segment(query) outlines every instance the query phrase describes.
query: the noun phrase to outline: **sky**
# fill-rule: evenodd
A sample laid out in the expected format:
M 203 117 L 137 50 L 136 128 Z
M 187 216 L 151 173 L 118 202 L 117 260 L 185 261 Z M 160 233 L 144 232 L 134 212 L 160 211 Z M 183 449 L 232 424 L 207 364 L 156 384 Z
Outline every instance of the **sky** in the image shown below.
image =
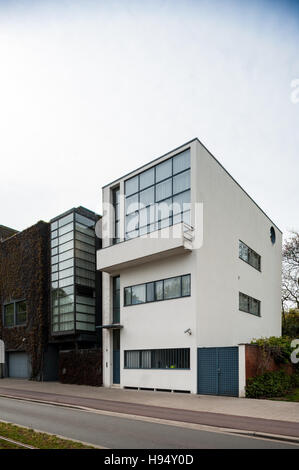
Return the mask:
M 133 1 L 50 0 L 28 1 L 0 0 L 0 224 L 21 230 L 41 220 L 47 221 L 72 207 L 84 206 L 101 214 L 101 187 L 197 136 L 285 234 L 299 228 L 299 3 L 289 1 L 163 0 Z

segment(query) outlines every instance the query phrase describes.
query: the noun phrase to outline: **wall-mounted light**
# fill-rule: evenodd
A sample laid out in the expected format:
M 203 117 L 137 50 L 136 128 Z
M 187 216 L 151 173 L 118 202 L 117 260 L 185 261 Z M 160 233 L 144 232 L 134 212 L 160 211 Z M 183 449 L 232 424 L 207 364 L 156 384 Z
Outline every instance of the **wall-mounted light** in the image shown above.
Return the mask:
M 192 334 L 192 332 L 190 328 L 189 328 L 185 330 L 184 333 L 190 335 Z

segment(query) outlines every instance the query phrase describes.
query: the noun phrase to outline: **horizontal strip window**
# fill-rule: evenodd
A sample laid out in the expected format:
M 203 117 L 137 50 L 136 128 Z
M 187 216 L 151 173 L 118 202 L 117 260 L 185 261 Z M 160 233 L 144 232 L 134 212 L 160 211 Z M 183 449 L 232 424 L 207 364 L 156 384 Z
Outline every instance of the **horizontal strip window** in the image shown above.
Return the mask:
M 239 239 L 239 258 L 246 262 L 256 269 L 260 271 L 261 269 L 261 256 L 254 251 L 254 250 L 249 247 L 243 242 Z
M 74 277 L 72 276 L 67 278 L 66 278 L 59 281 L 59 286 L 60 288 L 63 287 L 69 286 L 74 284 Z
M 239 310 L 240 310 L 244 312 L 249 313 L 256 316 L 261 316 L 261 302 L 258 300 L 243 293 L 239 292 Z
M 91 315 L 79 313 L 77 311 L 76 316 L 76 320 L 79 321 L 90 323 L 94 325 L 95 323 L 95 315 Z
M 179 276 L 137 285 L 124 288 L 124 306 L 128 306 L 151 302 L 186 297 L 191 295 L 191 274 L 186 274 L 188 275 Z
M 164 349 L 142 350 L 124 351 L 124 367 L 130 369 L 190 369 L 190 348 L 181 348 L 179 349 Z

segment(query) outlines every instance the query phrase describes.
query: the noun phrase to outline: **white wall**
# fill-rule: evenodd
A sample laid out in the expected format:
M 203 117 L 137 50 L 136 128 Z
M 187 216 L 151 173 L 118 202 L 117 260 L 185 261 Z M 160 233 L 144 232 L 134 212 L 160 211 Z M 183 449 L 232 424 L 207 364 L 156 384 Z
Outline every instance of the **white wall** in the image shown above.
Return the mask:
M 203 246 L 197 251 L 198 267 L 198 318 L 199 324 L 198 345 L 203 346 L 230 346 L 249 341 L 257 337 L 281 334 L 280 294 L 281 272 L 281 234 L 275 226 L 276 242 L 273 246 L 270 240 L 270 228 L 273 224 L 212 157 L 198 142 L 197 201 L 203 202 Z M 239 239 L 261 255 L 261 272 L 239 259 Z M 239 290 L 261 301 L 261 318 L 239 310 Z

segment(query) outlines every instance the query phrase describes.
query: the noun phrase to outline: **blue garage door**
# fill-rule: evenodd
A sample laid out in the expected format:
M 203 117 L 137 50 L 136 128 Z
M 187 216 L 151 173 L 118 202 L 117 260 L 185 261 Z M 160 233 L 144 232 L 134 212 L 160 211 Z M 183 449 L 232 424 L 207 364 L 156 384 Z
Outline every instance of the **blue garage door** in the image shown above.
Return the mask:
M 232 396 L 238 396 L 239 392 L 239 372 L 238 347 L 220 347 L 218 348 L 198 348 L 198 393 L 202 394 Z
M 28 356 L 25 352 L 11 352 L 9 353 L 8 364 L 8 371 L 9 377 L 16 378 L 30 378 L 31 372 L 30 362 Z

